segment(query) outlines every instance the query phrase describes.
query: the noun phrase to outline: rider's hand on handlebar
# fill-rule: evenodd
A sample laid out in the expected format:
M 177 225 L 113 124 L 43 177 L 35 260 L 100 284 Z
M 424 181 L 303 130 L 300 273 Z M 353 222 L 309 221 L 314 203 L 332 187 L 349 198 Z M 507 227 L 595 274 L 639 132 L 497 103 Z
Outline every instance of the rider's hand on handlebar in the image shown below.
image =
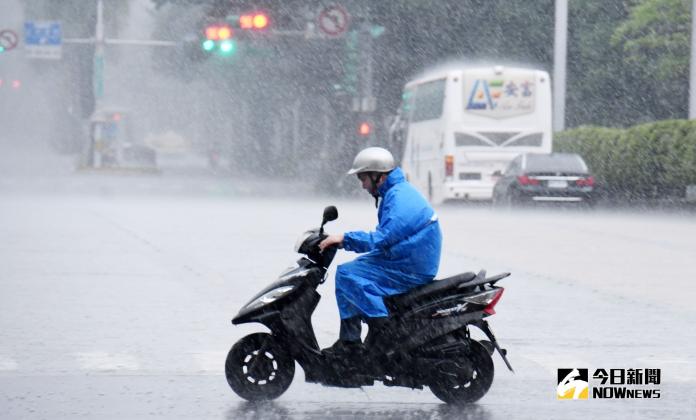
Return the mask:
M 338 234 L 340 235 L 330 235 L 328 236 L 318 244 L 321 251 L 322 252 L 327 248 L 334 245 L 338 245 L 339 248 L 342 248 L 343 238 L 344 240 L 344 235 L 342 234 Z

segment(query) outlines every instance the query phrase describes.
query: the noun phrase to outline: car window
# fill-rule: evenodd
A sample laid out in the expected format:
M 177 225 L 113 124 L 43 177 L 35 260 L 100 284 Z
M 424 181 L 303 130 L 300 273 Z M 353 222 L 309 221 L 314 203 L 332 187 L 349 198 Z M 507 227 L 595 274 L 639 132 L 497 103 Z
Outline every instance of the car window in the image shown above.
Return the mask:
M 587 173 L 588 169 L 585 163 L 579 155 L 575 154 L 561 154 L 555 153 L 546 155 L 542 154 L 530 154 L 527 156 L 526 169 L 529 172 L 562 172 Z

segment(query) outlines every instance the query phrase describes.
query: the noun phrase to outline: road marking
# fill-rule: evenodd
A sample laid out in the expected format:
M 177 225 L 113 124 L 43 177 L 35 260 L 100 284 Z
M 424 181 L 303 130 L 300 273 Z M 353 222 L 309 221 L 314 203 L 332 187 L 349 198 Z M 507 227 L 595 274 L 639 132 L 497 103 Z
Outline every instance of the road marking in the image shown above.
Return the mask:
M 89 352 L 85 353 L 76 353 L 80 366 L 82 370 L 101 371 L 135 371 L 140 369 L 139 364 L 134 356 L 127 354 L 100 352 Z
M 14 360 L 8 357 L 0 355 L 0 371 L 10 371 L 17 370 L 18 366 L 17 362 Z

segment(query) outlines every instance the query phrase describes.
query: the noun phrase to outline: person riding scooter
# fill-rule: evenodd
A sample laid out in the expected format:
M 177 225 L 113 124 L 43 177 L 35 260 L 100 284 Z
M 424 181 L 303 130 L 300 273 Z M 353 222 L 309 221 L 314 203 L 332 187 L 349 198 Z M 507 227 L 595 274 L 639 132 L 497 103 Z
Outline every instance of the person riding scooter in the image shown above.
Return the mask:
M 442 237 L 437 215 L 425 198 L 406 180 L 401 169 L 396 166 L 392 154 L 384 148 L 368 147 L 357 154 L 348 175 L 356 174 L 364 189 L 373 196 L 378 207 L 378 224 L 374 232 L 353 231 L 335 235 L 330 235 L 318 245 L 322 251 L 333 245 L 346 250 L 364 254 L 351 262 L 338 266 L 335 281 L 335 292 L 341 320 L 339 339 L 334 345 L 322 351 L 331 354 L 355 353 L 362 349 L 361 334 L 361 320 L 365 321 L 370 328 L 364 345 L 369 346 L 389 315 L 382 297 L 403 293 L 432 281 L 438 270 L 441 251 Z

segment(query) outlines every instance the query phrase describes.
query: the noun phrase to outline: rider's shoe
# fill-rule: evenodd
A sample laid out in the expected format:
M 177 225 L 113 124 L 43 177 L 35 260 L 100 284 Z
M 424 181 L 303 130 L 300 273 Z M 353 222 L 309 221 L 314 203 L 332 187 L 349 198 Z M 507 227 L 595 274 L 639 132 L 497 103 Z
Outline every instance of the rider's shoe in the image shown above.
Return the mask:
M 364 347 L 361 341 L 339 340 L 330 347 L 321 350 L 323 354 L 328 357 L 353 357 L 360 358 L 364 351 Z
M 366 352 L 365 348 L 361 341 L 339 340 L 330 347 L 322 350 L 322 354 L 325 356 L 332 367 L 333 374 L 328 376 L 322 380 L 323 384 L 334 386 L 347 387 L 351 388 L 372 385 L 374 381 L 373 377 L 365 374 L 366 365 L 364 359 Z

